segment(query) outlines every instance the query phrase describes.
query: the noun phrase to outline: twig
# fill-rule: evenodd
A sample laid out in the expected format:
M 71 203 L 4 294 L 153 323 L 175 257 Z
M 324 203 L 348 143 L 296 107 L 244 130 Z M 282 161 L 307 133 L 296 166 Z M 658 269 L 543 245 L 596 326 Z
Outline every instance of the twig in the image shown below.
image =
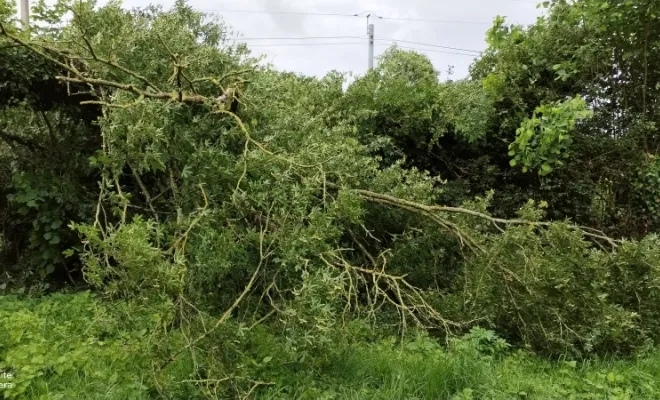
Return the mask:
M 401 316 L 401 321 L 404 331 L 406 323 L 406 315 L 410 317 L 420 326 L 426 326 L 422 320 L 433 325 L 439 323 L 444 326 L 446 331 L 449 331 L 449 327 L 461 327 L 462 324 L 447 320 L 425 300 L 420 290 L 409 283 L 405 280 L 405 276 L 392 275 L 385 272 L 384 264 L 381 270 L 365 268 L 351 265 L 340 255 L 333 253 L 327 253 L 336 259 L 336 262 L 331 262 L 325 259 L 323 255 L 319 257 L 329 266 L 341 269 L 357 274 L 362 277 L 362 281 L 366 284 L 367 280 L 365 277 L 369 277 L 372 283 L 371 287 L 374 292 L 374 298 L 369 300 L 371 307 L 375 307 L 379 297 L 382 297 L 384 302 L 392 304 L 399 312 Z M 386 288 L 392 292 L 395 298 L 384 289 L 379 286 L 382 281 Z
M 206 332 L 191 342 L 186 346 L 178 351 L 160 365 L 159 370 L 163 369 L 177 358 L 181 354 L 196 345 L 202 341 L 227 321 L 233 312 L 244 299 L 252 290 L 255 283 L 267 258 L 271 255 L 270 251 L 266 252 L 264 251 L 263 244 L 265 236 L 265 232 L 268 226 L 268 221 L 270 217 L 270 212 L 266 222 L 266 228 L 262 228 L 260 235 L 259 252 L 260 250 L 260 260 L 250 280 L 240 295 L 235 300 L 232 305 L 228 308 L 211 328 Z
M 159 88 L 142 75 L 128 69 L 110 60 L 99 57 L 96 53 L 87 36 L 87 32 L 83 31 L 82 27 L 78 25 L 82 38 L 85 43 L 85 47 L 89 52 L 93 59 L 97 61 L 117 69 L 143 82 L 146 86 L 151 88 L 157 92 L 162 92 Z
M 110 60 L 103 59 L 95 55 L 92 48 L 92 59 L 106 64 L 118 69 L 142 82 L 153 91 L 147 91 L 139 88 L 134 85 L 121 83 L 119 82 L 85 76 L 81 71 L 71 64 L 63 62 L 41 50 L 38 47 L 53 53 L 66 60 L 83 60 L 83 58 L 74 56 L 65 51 L 41 44 L 32 44 L 8 32 L 0 22 L 0 35 L 4 35 L 16 43 L 26 48 L 45 59 L 54 63 L 70 74 L 69 76 L 56 75 L 56 79 L 67 82 L 109 87 L 129 92 L 142 97 L 162 100 L 177 101 L 186 104 L 203 104 L 212 103 L 212 99 L 206 97 L 198 94 L 184 94 L 179 91 L 169 92 L 163 91 L 141 75 L 122 66 Z
M 276 383 L 274 382 L 270 382 L 254 381 L 250 381 L 254 384 L 251 388 L 246 395 L 242 396 L 241 400 L 247 400 L 250 396 L 256 389 L 257 387 L 267 385 L 273 385 Z
M 39 112 L 43 119 L 48 130 L 50 138 L 53 146 L 57 141 L 57 138 L 55 134 L 55 132 L 51 123 L 45 112 L 41 109 L 40 108 Z
M 191 231 L 199 222 L 202 219 L 209 204 L 208 202 L 208 198 L 202 184 L 199 184 L 199 187 L 202 193 L 204 205 L 199 214 L 188 227 L 184 234 L 176 240 L 174 244 L 169 248 L 167 252 L 170 252 L 174 250 L 180 250 L 184 249 L 188 238 Z
M 3 130 L 0 130 L 0 139 L 7 143 L 10 146 L 15 143 L 27 148 L 32 152 L 35 153 L 39 150 L 44 150 L 40 144 L 24 139 L 17 135 L 12 134 Z
M 528 225 L 538 227 L 549 227 L 553 224 L 549 222 L 541 222 L 518 219 L 508 219 L 496 218 L 480 212 L 464 208 L 444 206 L 431 206 L 418 203 L 388 195 L 382 194 L 360 189 L 353 189 L 353 191 L 368 201 L 385 205 L 393 206 L 422 214 L 433 218 L 438 224 L 445 225 L 453 231 L 457 233 L 462 241 L 466 239 L 471 240 L 465 234 L 461 232 L 457 226 L 449 221 L 443 219 L 439 219 L 435 213 L 439 212 L 468 215 L 483 219 L 497 226 L 497 224 L 508 225 Z M 573 225 L 568 225 L 570 229 L 577 230 L 587 237 L 606 241 L 612 248 L 616 248 L 622 241 L 607 237 L 604 233 L 595 229 Z M 326 186 L 338 188 L 338 186 L 328 182 Z
M 147 188 L 141 179 L 137 172 L 129 162 L 129 167 L 145 198 L 150 210 L 153 214 L 157 223 L 159 220 L 158 214 L 154 208 L 152 202 L 152 198 Z

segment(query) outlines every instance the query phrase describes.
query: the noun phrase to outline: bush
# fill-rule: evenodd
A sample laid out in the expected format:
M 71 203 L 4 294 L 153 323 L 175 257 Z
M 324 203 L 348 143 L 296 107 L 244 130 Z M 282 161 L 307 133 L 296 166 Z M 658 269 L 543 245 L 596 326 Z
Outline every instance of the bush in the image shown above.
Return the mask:
M 655 326 L 657 319 L 655 298 L 659 295 L 656 278 L 660 260 L 656 255 L 657 239 L 649 238 L 641 242 L 626 242 L 615 252 L 597 250 L 578 232 L 567 224 L 553 224 L 546 229 L 533 226 L 510 227 L 501 235 L 491 236 L 485 254 L 471 258 L 456 285 L 455 292 L 446 302 L 447 307 L 464 318 L 489 321 L 491 327 L 513 343 L 520 343 L 540 353 L 555 357 L 561 356 L 582 357 L 599 354 L 629 354 L 643 349 L 657 336 Z

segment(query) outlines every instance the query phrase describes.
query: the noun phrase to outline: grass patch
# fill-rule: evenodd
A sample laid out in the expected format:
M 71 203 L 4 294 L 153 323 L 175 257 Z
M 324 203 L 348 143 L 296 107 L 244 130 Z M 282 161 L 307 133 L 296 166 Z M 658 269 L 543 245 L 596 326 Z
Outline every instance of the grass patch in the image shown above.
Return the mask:
M 276 340 L 267 341 L 269 346 L 256 349 L 246 345 L 250 341 L 265 343 L 267 331 L 247 333 L 248 341 L 234 343 L 238 357 L 235 365 L 243 368 L 242 373 L 269 384 L 257 387 L 249 397 L 263 400 L 290 399 L 452 399 L 651 399 L 660 396 L 660 352 L 652 353 L 640 358 L 584 361 L 549 361 L 520 350 L 513 350 L 492 332 L 476 328 L 472 332 L 443 346 L 438 341 L 423 335 L 407 340 L 359 337 L 351 340 L 337 340 L 324 350 L 303 359 L 287 358 L 285 348 Z M 127 302 L 104 302 L 89 293 L 55 295 L 37 299 L 20 299 L 9 295 L 0 299 L 0 370 L 13 373 L 13 379 L 0 379 L 14 387 L 1 389 L 2 399 L 183 399 L 232 398 L 232 386 L 236 383 L 229 380 L 215 386 L 190 381 L 199 378 L 201 369 L 211 364 L 198 357 L 210 350 L 202 347 L 196 357 L 183 357 L 158 374 L 154 374 L 154 365 L 159 365 L 176 347 L 186 345 L 179 331 L 166 329 L 169 323 L 167 308 Z M 228 331 L 210 341 L 209 347 L 228 347 L 222 341 L 231 336 Z M 264 354 L 271 354 L 267 362 L 252 367 L 245 360 L 262 359 Z

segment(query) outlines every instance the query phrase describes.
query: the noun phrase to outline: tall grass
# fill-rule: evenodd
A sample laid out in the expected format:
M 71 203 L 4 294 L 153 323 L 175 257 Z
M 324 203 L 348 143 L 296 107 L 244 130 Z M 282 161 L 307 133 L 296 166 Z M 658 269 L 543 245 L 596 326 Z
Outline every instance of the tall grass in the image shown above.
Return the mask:
M 250 399 L 280 400 L 439 399 L 459 400 L 478 399 L 660 399 L 660 351 L 638 358 L 582 361 L 550 361 L 521 350 L 513 350 L 490 331 L 475 329 L 469 334 L 444 346 L 432 338 L 424 336 L 403 340 L 361 336 L 335 341 L 306 358 L 291 358 L 276 336 L 264 329 L 249 332 L 260 347 L 240 346 L 241 358 L 234 364 L 243 371 L 228 368 L 222 373 L 237 374 L 265 383 L 250 393 Z M 221 359 L 202 360 L 210 345 L 192 357 L 183 357 L 156 377 L 153 369 L 175 349 L 186 343 L 177 331 L 150 328 L 156 310 L 139 304 L 103 303 L 93 296 L 83 294 L 57 295 L 31 300 L 0 296 L 0 370 L 15 372 L 14 389 L 0 390 L 0 398 L 27 400 L 38 399 L 99 399 L 114 400 L 137 399 L 192 399 L 237 398 L 230 393 L 247 393 L 253 381 L 239 381 L 247 385 L 232 392 L 231 384 L 224 380 L 217 386 L 195 382 L 202 366 L 211 371 L 212 362 L 223 363 Z M 232 332 L 223 331 L 211 343 L 217 347 L 227 347 Z M 252 363 L 253 359 L 269 361 Z
M 358 344 L 331 360 L 324 369 L 313 374 L 300 376 L 296 386 L 272 389 L 261 394 L 258 399 L 345 399 L 349 400 L 422 399 L 447 399 L 451 400 L 488 399 L 498 400 L 523 399 L 660 399 L 660 352 L 639 359 L 574 362 L 545 360 L 523 351 L 512 351 L 505 353 L 488 351 L 488 346 L 467 337 L 459 341 L 460 346 L 441 347 L 429 339 L 420 339 L 403 345 L 390 342 L 371 344 Z

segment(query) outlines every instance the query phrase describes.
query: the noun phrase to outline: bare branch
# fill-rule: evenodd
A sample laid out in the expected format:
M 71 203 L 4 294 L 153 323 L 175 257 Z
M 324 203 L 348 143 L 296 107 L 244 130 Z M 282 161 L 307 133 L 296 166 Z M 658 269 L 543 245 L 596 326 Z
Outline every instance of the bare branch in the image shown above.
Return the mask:
M 327 253 L 319 257 L 328 265 L 348 272 L 357 275 L 367 288 L 367 292 L 372 292 L 372 296 L 368 294 L 370 307 L 375 308 L 380 299 L 385 303 L 389 303 L 397 309 L 401 316 L 401 322 L 404 330 L 406 323 L 406 316 L 412 319 L 419 327 L 433 327 L 442 325 L 448 333 L 451 327 L 458 328 L 464 325 L 446 319 L 426 301 L 421 290 L 415 287 L 405 280 L 405 276 L 392 275 L 385 272 L 385 265 L 386 259 L 382 257 L 382 263 L 375 265 L 373 269 L 366 268 L 352 265 L 342 257 L 340 253 Z M 334 261 L 328 261 L 324 255 L 332 257 Z M 349 291 L 357 291 L 357 288 L 349 287 Z M 371 255 L 369 260 L 376 261 Z
M 171 363 L 181 354 L 190 349 L 202 341 L 228 320 L 233 312 L 250 292 L 252 291 L 257 278 L 260 274 L 263 266 L 271 255 L 270 249 L 264 250 L 264 243 L 266 230 L 268 229 L 269 214 L 265 227 L 262 227 L 260 234 L 259 248 L 260 256 L 259 262 L 251 278 L 240 295 L 235 300 L 233 303 L 222 315 L 210 329 L 192 341 L 186 346 L 180 349 L 174 354 L 160 365 L 159 369 L 161 370 Z
M 39 144 L 23 138 L 17 135 L 12 134 L 3 130 L 0 130 L 0 139 L 8 144 L 8 145 L 13 146 L 13 144 L 18 144 L 28 149 L 35 154 L 38 150 L 44 150 L 42 146 Z
M 382 194 L 360 189 L 352 190 L 366 200 L 375 203 L 392 206 L 418 213 L 429 217 L 440 225 L 456 233 L 461 241 L 466 243 L 471 246 L 477 245 L 468 236 L 461 232 L 457 225 L 438 217 L 437 213 L 441 213 L 460 214 L 472 216 L 488 221 L 501 230 L 498 224 L 505 225 L 526 225 L 538 227 L 548 227 L 553 224 L 550 222 L 541 222 L 518 219 L 508 219 L 496 218 L 480 212 L 464 208 L 444 206 L 431 206 L 418 203 L 388 195 Z M 616 248 L 621 241 L 607 237 L 603 232 L 590 228 L 573 225 L 569 225 L 570 229 L 578 230 L 583 236 L 606 241 L 612 248 Z M 338 187 L 329 183 L 328 186 Z
M 38 44 L 30 43 L 10 33 L 0 23 L 0 34 L 5 36 L 16 43 L 28 49 L 36 54 L 60 67 L 69 74 L 66 76 L 56 76 L 56 79 L 67 82 L 86 84 L 94 86 L 100 86 L 113 88 L 129 92 L 142 97 L 163 100 L 180 102 L 186 104 L 212 104 L 213 100 L 204 96 L 196 94 L 185 94 L 180 90 L 172 92 L 166 92 L 160 89 L 139 73 L 130 70 L 112 61 L 98 57 L 91 47 L 88 50 L 92 56 L 91 59 L 104 63 L 125 73 L 137 79 L 146 85 L 148 90 L 141 89 L 131 84 L 127 84 L 109 80 L 90 77 L 86 75 L 73 65 L 72 60 L 85 60 L 85 58 L 75 56 L 68 51 L 58 49 L 42 44 Z M 55 54 L 55 56 L 49 55 L 48 52 Z
M 140 187 L 149 208 L 153 214 L 157 222 L 159 221 L 158 214 L 154 208 L 152 202 L 152 198 L 146 186 L 143 182 L 136 170 L 135 170 L 131 164 L 128 164 L 136 181 Z

